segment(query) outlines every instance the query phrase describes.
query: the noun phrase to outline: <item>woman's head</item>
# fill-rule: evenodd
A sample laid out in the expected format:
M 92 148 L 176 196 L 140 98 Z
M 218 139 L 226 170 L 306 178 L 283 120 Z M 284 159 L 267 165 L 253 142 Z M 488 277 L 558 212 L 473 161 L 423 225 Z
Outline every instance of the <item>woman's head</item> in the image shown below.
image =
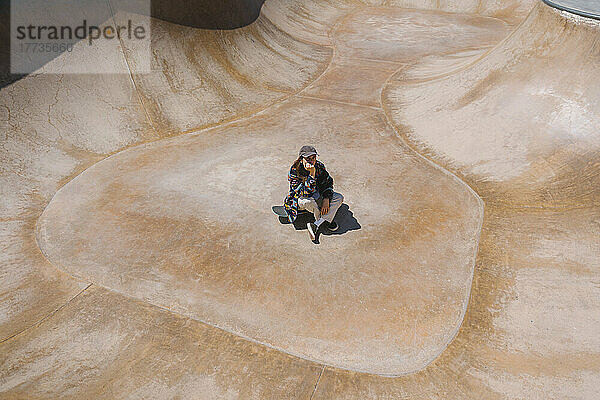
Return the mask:
M 309 165 L 315 165 L 316 161 L 316 157 L 318 154 L 316 150 L 313 146 L 309 145 L 305 145 L 303 146 L 302 146 L 299 152 L 299 157 L 294 164 L 296 166 L 301 163 L 303 159 L 307 161 Z
M 304 157 L 303 157 L 309 164 L 314 165 L 316 161 L 316 155 L 310 155 L 312 156 Z
M 314 146 L 309 145 L 305 145 L 303 146 L 302 146 L 299 152 L 299 156 L 305 158 L 307 158 L 314 155 L 315 156 L 318 154 Z

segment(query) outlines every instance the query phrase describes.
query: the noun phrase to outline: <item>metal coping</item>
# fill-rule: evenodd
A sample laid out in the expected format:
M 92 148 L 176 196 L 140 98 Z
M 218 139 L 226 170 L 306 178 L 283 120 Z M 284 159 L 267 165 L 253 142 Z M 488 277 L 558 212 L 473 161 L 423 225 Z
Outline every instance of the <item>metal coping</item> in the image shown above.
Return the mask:
M 541 0 L 545 3 L 550 6 L 558 9 L 564 11 L 582 16 L 595 19 L 600 20 L 600 2 L 593 0 Z

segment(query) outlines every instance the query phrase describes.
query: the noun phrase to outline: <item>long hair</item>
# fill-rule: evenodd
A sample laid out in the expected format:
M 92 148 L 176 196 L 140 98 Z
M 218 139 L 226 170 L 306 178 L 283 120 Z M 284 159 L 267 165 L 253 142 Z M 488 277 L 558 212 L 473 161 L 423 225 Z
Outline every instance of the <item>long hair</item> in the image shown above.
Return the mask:
M 299 156 L 297 160 L 292 164 L 292 168 L 298 170 L 300 166 L 303 166 L 301 161 L 302 161 L 303 156 Z

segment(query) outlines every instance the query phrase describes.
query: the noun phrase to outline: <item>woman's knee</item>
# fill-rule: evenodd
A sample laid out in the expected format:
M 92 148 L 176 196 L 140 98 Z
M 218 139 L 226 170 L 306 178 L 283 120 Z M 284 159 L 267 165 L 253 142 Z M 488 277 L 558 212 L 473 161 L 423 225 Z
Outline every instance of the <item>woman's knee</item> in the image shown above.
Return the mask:
M 313 197 L 302 197 L 298 199 L 298 203 L 299 207 L 307 208 L 312 207 L 318 206 L 317 203 Z

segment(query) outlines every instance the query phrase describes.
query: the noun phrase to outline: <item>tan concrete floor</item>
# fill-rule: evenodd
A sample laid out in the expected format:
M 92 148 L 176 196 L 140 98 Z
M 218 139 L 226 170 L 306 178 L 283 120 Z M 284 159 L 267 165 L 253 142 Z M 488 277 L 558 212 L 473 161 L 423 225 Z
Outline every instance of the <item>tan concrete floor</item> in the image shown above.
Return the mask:
M 135 49 L 122 49 L 123 75 L 31 75 L 0 90 L 1 147 L 0 390 L 1 399 L 401 399 L 597 399 L 600 380 L 600 154 L 599 23 L 532 1 L 504 0 L 415 1 L 267 0 L 257 22 L 234 31 L 204 31 L 158 21 L 153 24 L 153 73 L 140 75 Z M 287 169 L 303 143 L 314 143 L 344 199 L 339 234 L 323 235 L 316 246 L 305 231 L 280 224 L 269 208 L 284 199 Z

